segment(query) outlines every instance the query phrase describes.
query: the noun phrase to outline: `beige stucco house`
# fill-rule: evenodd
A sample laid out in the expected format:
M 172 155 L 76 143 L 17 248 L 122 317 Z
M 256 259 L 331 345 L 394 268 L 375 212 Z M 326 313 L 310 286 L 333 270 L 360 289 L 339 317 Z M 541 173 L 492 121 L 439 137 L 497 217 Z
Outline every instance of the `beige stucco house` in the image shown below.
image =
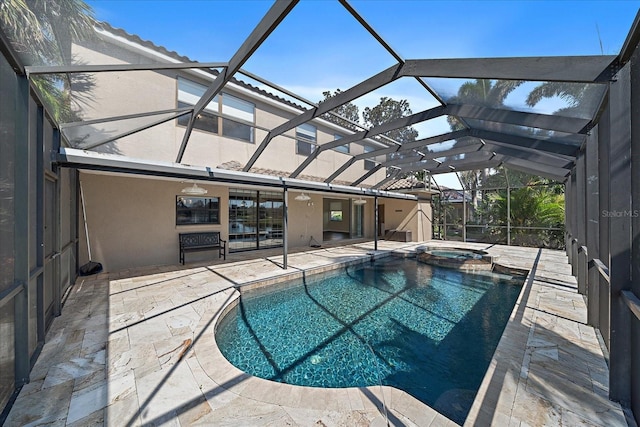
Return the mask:
M 219 231 L 230 252 L 253 250 L 283 246 L 284 189 L 248 182 L 215 182 L 81 169 L 79 177 L 82 189 L 92 258 L 101 262 L 108 272 L 149 265 L 176 264 L 179 258 L 178 234 L 195 231 Z M 217 75 L 217 69 L 163 70 L 117 71 L 89 74 L 88 85 L 72 85 L 73 95 L 81 122 L 65 126 L 62 133 L 72 145 L 88 151 L 144 162 L 168 164 L 176 160 L 190 115 L 176 116 L 175 108 L 194 106 Z M 291 190 L 288 197 L 288 247 L 318 246 L 329 240 L 373 239 L 390 235 L 389 230 L 400 230 L 393 237 L 422 241 L 431 239 L 431 219 L 430 190 L 411 190 L 418 200 L 405 200 L 394 197 L 365 197 L 318 190 L 306 192 Z M 260 84 L 247 77 L 247 81 L 232 79 L 197 118 L 181 163 L 197 167 L 241 171 L 269 131 L 303 112 L 306 108 L 289 99 L 276 88 Z M 317 118 L 275 137 L 248 172 L 271 177 L 287 177 L 302 164 L 317 146 L 350 135 L 353 131 L 326 119 Z M 152 43 L 106 25 L 98 30 L 95 41 L 73 46 L 73 56 L 79 63 L 88 65 L 171 63 L 189 60 Z M 371 151 L 380 143 L 373 139 L 324 150 L 296 179 L 321 183 L 355 155 Z M 369 188 L 384 180 L 387 172 L 383 166 L 361 181 L 384 157 L 355 162 L 332 181 L 333 185 Z M 81 223 L 79 265 L 88 261 L 84 227 Z M 212 251 L 189 254 L 187 262 L 205 260 L 217 256 Z M 187 194 L 182 190 L 195 184 L 204 194 Z M 140 117 L 140 111 L 151 113 Z M 405 191 L 394 187 L 394 193 Z

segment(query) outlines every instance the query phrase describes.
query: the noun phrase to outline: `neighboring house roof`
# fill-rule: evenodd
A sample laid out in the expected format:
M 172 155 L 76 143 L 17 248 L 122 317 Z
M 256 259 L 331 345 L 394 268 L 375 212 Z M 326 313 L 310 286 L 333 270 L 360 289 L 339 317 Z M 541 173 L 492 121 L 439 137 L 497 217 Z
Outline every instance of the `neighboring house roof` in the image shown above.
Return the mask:
M 446 187 L 441 187 L 442 199 L 453 203 L 461 203 L 466 200 L 469 203 L 472 199 L 470 193 L 462 190 L 451 189 Z

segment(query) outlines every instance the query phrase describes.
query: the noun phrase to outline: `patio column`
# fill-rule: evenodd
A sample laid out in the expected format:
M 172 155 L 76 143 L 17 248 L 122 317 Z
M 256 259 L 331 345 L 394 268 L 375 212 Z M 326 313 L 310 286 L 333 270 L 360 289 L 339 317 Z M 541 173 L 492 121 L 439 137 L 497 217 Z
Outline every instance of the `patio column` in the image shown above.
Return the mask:
M 374 250 L 377 251 L 378 249 L 378 229 L 379 225 L 378 206 L 379 208 L 378 201 L 378 196 L 374 196 L 374 224 Z
M 631 215 L 632 206 L 630 190 L 632 185 L 631 174 L 631 91 L 630 64 L 628 63 L 617 73 L 617 80 L 610 82 L 610 148 L 609 221 L 609 244 L 610 254 L 609 258 L 610 288 L 610 388 L 609 395 L 611 399 L 628 407 L 631 399 L 631 326 L 631 313 L 620 291 L 631 289 L 631 248 L 632 244 Z
M 288 189 L 285 183 L 283 186 L 283 268 L 286 270 L 288 267 Z

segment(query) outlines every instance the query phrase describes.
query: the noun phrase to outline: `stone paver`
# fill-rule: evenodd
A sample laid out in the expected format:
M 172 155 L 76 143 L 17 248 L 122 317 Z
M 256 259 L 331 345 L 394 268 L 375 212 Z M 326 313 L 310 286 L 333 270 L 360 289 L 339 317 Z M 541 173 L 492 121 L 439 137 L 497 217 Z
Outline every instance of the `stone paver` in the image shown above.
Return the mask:
M 376 253 L 372 241 L 288 254 L 289 269 L 282 270 L 282 252 L 274 251 L 229 256 L 229 263 L 155 267 L 80 278 L 71 290 L 61 316 L 53 321 L 44 348 L 31 374 L 31 382 L 23 387 L 5 425 L 41 425 L 66 426 L 104 425 L 123 426 L 152 425 L 182 426 L 191 425 L 227 425 L 231 426 L 294 425 L 376 426 L 393 425 L 416 426 L 452 426 L 456 424 L 403 391 L 387 387 L 319 389 L 270 382 L 242 373 L 224 358 L 215 344 L 214 333 L 217 320 L 242 292 L 288 279 L 325 271 L 350 263 L 365 262 L 393 251 L 401 256 L 414 253 L 418 243 L 380 242 Z M 608 369 L 593 328 L 586 325 L 586 308 L 563 252 L 469 243 L 432 241 L 425 244 L 488 250 L 505 267 L 531 270 L 536 259 L 535 272 L 527 280 L 464 425 L 577 425 L 623 426 L 627 424 L 620 406 L 608 400 Z

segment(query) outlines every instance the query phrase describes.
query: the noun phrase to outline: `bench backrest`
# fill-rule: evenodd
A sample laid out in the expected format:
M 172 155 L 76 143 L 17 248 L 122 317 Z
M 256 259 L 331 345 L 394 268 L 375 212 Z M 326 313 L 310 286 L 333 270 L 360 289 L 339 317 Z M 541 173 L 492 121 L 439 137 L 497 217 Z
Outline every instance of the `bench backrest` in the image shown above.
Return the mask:
M 220 232 L 205 232 L 183 233 L 179 233 L 179 238 L 180 246 L 186 248 L 192 247 L 209 246 L 220 246 Z

